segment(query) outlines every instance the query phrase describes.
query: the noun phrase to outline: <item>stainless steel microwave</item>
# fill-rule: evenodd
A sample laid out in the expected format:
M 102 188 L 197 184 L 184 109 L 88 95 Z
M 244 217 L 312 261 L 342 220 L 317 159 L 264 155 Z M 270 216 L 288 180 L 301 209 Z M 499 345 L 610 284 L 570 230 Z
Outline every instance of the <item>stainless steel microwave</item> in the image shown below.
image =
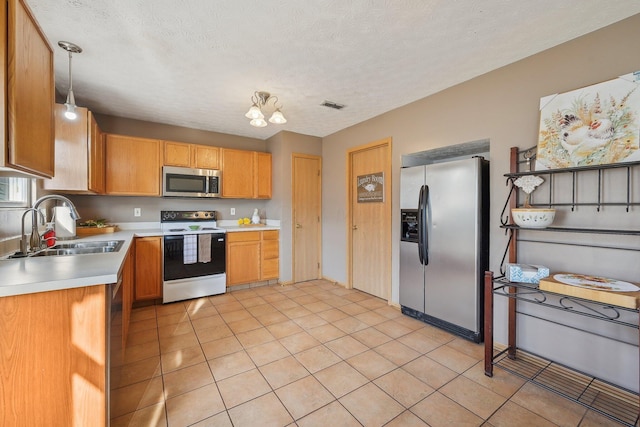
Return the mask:
M 219 170 L 164 166 L 163 169 L 163 197 L 170 197 L 215 198 L 221 196 L 221 173 Z

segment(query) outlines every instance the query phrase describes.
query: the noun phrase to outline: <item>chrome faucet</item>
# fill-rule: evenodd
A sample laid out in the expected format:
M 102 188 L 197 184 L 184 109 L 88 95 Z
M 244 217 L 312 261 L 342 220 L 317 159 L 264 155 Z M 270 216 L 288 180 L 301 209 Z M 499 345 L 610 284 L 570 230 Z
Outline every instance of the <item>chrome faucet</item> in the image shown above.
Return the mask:
M 36 221 L 35 223 L 35 227 L 37 230 L 37 214 L 39 213 L 42 219 L 43 225 L 45 221 L 44 214 L 40 211 L 34 208 L 29 208 L 22 214 L 22 224 L 20 246 L 20 251 L 23 256 L 27 254 L 30 244 L 32 249 L 33 247 L 32 243 L 29 243 L 27 237 L 25 233 L 25 225 L 24 223 L 26 215 L 31 211 L 33 211 L 33 217 L 32 221 Z M 18 254 L 15 255 L 18 256 Z
M 70 208 L 70 215 L 73 220 L 79 219 L 80 217 L 73 203 L 67 197 L 59 195 L 52 194 L 43 196 L 36 200 L 32 208 L 28 209 L 25 213 L 29 211 L 33 211 L 32 216 L 32 230 L 30 238 L 30 250 L 39 250 L 41 247 L 41 237 L 38 231 L 37 217 L 37 213 L 41 214 L 44 223 L 45 219 L 43 213 L 38 209 L 40 204 L 48 200 L 59 200 L 68 204 Z M 23 215 L 23 229 L 24 227 L 24 213 Z M 24 228 L 23 230 L 23 236 L 24 234 Z

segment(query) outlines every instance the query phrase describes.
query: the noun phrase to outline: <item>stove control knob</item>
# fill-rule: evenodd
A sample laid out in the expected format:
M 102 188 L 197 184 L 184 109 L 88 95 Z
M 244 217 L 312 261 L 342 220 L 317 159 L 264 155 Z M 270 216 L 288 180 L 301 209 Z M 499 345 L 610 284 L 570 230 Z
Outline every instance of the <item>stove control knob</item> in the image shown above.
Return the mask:
M 194 216 L 194 217 L 198 218 L 196 217 L 199 217 L 199 213 L 195 213 Z

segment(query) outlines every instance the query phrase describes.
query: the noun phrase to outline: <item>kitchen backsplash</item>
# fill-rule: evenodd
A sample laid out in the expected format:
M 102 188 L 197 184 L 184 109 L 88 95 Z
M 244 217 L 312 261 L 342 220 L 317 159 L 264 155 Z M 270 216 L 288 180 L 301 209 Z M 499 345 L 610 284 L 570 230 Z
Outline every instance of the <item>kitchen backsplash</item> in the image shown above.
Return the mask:
M 116 223 L 133 222 L 160 222 L 160 210 L 214 210 L 218 212 L 218 219 L 233 220 L 245 217 L 251 217 L 254 209 L 258 208 L 263 219 L 268 214 L 269 218 L 278 219 L 272 217 L 276 212 L 265 212 L 267 200 L 217 199 L 206 200 L 198 199 L 174 198 L 131 197 L 109 196 L 90 196 L 70 195 L 69 197 L 75 205 L 79 212 L 82 219 L 96 219 L 103 218 L 110 222 Z M 134 216 L 135 208 L 140 208 L 141 213 L 139 217 Z M 231 208 L 235 209 L 235 215 L 231 215 Z

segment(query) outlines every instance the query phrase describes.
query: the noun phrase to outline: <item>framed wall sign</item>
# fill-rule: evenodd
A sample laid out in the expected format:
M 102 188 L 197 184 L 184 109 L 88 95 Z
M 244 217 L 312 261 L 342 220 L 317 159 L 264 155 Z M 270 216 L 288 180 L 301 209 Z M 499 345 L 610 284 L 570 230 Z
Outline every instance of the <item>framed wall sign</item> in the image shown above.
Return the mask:
M 640 123 L 640 72 L 634 72 L 608 81 L 572 91 L 543 97 L 540 103 L 540 125 L 535 170 L 543 170 L 636 161 L 640 160 L 639 135 Z
M 357 203 L 384 202 L 384 172 L 379 172 L 370 174 L 357 176 Z

